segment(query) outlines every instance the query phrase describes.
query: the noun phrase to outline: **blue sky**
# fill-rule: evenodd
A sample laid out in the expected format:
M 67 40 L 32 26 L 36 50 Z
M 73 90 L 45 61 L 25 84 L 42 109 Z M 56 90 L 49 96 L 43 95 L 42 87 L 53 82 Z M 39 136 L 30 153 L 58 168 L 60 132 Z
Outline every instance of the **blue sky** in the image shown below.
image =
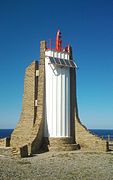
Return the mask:
M 89 128 L 106 128 L 113 129 L 113 1 L 111 0 L 68 0 L 70 1 L 62 0 L 48 0 L 43 1 L 39 0 L 1 0 L 0 3 L 0 128 L 14 128 L 16 125 L 19 119 L 22 107 L 23 86 L 25 69 L 34 59 L 39 60 L 39 46 L 40 40 L 44 40 L 49 41 L 50 37 L 54 45 L 55 36 L 57 29 L 60 28 L 63 36 L 63 44 L 64 48 L 68 43 L 72 44 L 74 57 L 79 68 L 77 71 L 77 95 L 78 99 L 79 115 L 82 122 L 84 124 Z

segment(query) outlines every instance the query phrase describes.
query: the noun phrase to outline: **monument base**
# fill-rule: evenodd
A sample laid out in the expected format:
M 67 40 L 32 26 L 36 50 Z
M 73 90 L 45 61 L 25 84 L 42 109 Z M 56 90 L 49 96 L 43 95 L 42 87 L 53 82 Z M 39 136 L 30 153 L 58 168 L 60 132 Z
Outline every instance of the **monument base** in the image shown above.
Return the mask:
M 48 151 L 71 151 L 80 149 L 80 148 L 79 144 L 76 144 L 76 143 L 73 139 L 72 137 L 60 137 L 56 138 L 50 137 L 52 138 L 45 137 L 43 140 L 44 144 L 43 142 L 45 149 L 46 147 Z

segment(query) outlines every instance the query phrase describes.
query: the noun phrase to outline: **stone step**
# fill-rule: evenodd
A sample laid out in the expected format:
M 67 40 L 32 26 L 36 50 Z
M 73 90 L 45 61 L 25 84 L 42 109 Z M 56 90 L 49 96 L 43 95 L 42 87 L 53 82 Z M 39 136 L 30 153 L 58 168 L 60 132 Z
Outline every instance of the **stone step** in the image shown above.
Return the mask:
M 80 148 L 81 147 L 77 144 L 65 144 L 61 146 L 57 145 L 59 146 L 55 145 L 57 146 L 51 146 L 47 147 L 49 148 L 49 151 L 70 151 L 79 150 Z
M 0 147 L 0 155 L 11 156 L 12 154 L 12 148 L 10 147 Z
M 50 137 L 52 138 L 47 139 L 49 138 L 44 138 L 43 141 L 44 143 L 50 145 L 51 146 L 58 145 L 56 146 L 61 146 L 67 144 L 67 145 L 70 144 L 75 144 L 75 142 L 74 142 L 72 137 L 63 137 L 57 138 L 59 137 L 54 138 Z

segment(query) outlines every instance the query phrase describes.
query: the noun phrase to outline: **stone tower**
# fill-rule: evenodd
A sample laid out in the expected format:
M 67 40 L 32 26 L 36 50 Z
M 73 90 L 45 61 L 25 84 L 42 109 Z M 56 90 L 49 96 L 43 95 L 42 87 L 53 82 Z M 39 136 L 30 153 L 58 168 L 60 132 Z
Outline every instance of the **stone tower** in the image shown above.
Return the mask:
M 62 47 L 61 32 L 58 30 L 56 37 L 56 45 L 55 49 L 47 48 L 45 40 L 40 42 L 40 61 L 33 61 L 32 64 L 27 67 L 25 75 L 24 84 L 24 91 L 22 112 L 18 123 L 11 136 L 10 145 L 12 147 L 12 151 L 14 155 L 20 154 L 22 158 L 29 155 L 27 154 L 33 154 L 43 150 L 49 151 L 50 150 L 72 150 L 83 149 L 87 151 L 108 151 L 107 142 L 94 135 L 89 132 L 86 127 L 81 124 L 78 114 L 77 102 L 76 93 L 76 65 L 73 59 L 71 46 L 68 45 L 64 50 Z M 1 140 L 0 143 L 5 145 L 5 140 Z

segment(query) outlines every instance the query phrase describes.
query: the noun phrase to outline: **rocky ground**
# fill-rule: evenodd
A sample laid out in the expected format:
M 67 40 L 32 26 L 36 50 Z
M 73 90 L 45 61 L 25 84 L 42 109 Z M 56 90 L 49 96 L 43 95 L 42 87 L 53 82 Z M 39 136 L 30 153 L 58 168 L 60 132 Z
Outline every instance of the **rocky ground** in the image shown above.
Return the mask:
M 26 158 L 20 159 L 16 159 L 6 156 L 1 155 L 0 158 L 0 180 L 71 180 L 75 179 L 80 180 L 113 180 L 113 153 L 96 153 L 77 151 L 69 152 L 51 152 L 35 155 L 37 156 Z

